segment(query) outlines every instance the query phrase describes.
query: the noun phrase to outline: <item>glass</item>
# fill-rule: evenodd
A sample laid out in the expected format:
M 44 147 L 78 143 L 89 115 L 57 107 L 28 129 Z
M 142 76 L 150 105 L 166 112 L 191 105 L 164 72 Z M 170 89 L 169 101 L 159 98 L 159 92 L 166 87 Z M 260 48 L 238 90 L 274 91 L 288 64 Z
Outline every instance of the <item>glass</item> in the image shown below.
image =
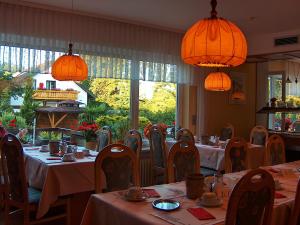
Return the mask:
M 213 192 L 215 192 L 218 199 L 221 200 L 223 199 L 223 191 L 224 187 L 223 180 L 223 175 L 221 174 L 215 174 L 214 177 L 214 183 L 212 185 Z

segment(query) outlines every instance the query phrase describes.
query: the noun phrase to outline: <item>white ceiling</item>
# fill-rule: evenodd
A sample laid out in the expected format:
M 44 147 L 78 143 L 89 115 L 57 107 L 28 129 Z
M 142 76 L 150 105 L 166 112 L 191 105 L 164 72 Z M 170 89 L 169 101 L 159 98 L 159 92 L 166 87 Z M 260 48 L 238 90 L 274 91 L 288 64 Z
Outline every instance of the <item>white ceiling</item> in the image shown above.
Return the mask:
M 210 0 L 74 0 L 74 10 L 85 13 L 121 20 L 155 26 L 180 31 L 184 31 L 199 19 L 210 16 Z M 280 32 L 288 30 L 299 29 L 300 25 L 300 11 L 299 13 L 300 4 L 300 0 L 219 0 L 217 10 L 219 16 L 226 18 L 237 24 L 247 35 L 265 33 L 271 33 Z M 25 0 L 28 2 L 66 9 L 71 9 L 72 0 Z

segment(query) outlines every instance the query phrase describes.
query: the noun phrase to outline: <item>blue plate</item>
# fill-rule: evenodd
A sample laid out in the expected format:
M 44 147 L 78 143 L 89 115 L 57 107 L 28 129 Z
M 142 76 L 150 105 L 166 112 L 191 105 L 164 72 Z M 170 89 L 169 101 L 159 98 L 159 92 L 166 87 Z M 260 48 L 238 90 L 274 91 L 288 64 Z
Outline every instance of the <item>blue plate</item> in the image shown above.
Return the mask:
M 166 211 L 172 211 L 178 209 L 180 206 L 180 202 L 170 199 L 157 199 L 152 202 L 152 206 L 157 209 L 159 210 Z

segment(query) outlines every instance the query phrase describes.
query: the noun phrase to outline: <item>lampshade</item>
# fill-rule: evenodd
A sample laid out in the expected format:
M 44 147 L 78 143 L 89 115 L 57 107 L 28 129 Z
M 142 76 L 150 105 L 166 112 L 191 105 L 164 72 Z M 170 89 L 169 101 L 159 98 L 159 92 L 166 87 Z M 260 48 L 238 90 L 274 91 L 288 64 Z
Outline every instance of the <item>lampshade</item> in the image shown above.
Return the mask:
M 75 55 L 72 54 L 72 44 L 69 44 L 69 53 L 64 55 L 60 57 L 53 63 L 52 68 L 52 75 L 54 79 L 62 81 L 82 81 L 87 79 L 88 75 L 88 69 L 86 64 L 83 59 L 79 56 Z
M 206 90 L 215 91 L 227 91 L 231 89 L 231 80 L 229 76 L 226 73 L 222 72 L 213 72 L 208 75 L 205 80 L 205 88 Z
M 185 63 L 199 66 L 216 67 L 232 67 L 237 66 L 245 62 L 247 54 L 247 44 L 245 36 L 237 26 L 231 22 L 225 19 L 217 17 L 217 13 L 215 9 L 216 5 L 216 0 L 212 0 L 211 3 L 212 7 L 211 16 L 210 18 L 203 19 L 195 23 L 192 27 L 188 29 L 182 41 L 181 52 L 181 57 Z
M 242 91 L 236 91 L 232 93 L 231 98 L 233 100 L 243 100 L 244 101 L 246 97 L 245 98 L 245 93 Z

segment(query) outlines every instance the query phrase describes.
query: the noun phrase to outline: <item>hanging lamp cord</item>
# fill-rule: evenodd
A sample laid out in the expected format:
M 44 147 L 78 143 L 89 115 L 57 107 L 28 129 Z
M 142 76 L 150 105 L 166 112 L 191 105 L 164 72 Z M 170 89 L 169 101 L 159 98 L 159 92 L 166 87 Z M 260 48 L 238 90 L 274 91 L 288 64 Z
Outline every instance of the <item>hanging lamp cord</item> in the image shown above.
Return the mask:
M 216 8 L 217 4 L 217 0 L 211 0 L 211 8 L 212 6 L 211 14 L 211 18 L 217 18 L 217 13 Z

